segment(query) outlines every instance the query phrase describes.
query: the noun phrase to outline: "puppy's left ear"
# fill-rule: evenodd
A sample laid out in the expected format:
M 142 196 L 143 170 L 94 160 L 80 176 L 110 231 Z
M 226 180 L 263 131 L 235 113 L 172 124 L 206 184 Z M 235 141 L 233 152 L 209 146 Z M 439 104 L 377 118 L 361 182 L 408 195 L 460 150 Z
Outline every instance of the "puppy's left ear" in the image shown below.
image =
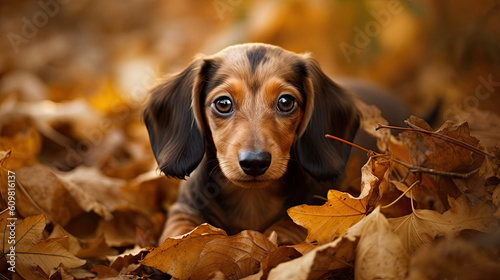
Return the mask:
M 170 77 L 162 84 L 153 89 L 143 110 L 143 118 L 148 130 L 152 148 L 160 169 L 164 172 L 166 176 L 179 178 L 183 179 L 187 176 L 196 168 L 203 157 L 205 149 L 204 139 L 200 130 L 196 122 L 191 108 L 192 102 L 192 98 L 193 84 L 199 73 L 201 60 L 197 59 L 192 63 L 183 71 Z
M 325 134 L 330 134 L 339 137 L 348 141 L 352 141 L 359 126 L 360 115 L 355 105 L 354 98 L 351 94 L 335 83 L 323 73 L 316 61 L 311 58 L 307 58 L 307 68 L 312 84 L 314 92 L 314 108 L 311 116 L 303 133 L 298 139 L 295 148 L 299 163 L 313 177 L 321 181 L 333 181 L 342 175 L 350 152 L 350 146 L 337 141 L 325 138 Z

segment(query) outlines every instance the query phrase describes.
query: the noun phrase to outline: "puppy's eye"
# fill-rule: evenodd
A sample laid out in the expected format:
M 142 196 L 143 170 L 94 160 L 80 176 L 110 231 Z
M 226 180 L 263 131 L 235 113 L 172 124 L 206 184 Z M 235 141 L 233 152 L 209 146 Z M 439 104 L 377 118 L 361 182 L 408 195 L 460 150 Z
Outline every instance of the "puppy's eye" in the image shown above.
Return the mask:
M 228 97 L 227 96 L 223 96 L 216 99 L 212 105 L 212 106 L 218 113 L 223 114 L 228 114 L 232 112 L 233 108 L 232 100 Z
M 285 113 L 290 112 L 295 108 L 296 102 L 295 98 L 292 96 L 288 94 L 286 94 L 281 96 L 280 96 L 277 103 L 277 108 L 280 112 L 284 112 Z

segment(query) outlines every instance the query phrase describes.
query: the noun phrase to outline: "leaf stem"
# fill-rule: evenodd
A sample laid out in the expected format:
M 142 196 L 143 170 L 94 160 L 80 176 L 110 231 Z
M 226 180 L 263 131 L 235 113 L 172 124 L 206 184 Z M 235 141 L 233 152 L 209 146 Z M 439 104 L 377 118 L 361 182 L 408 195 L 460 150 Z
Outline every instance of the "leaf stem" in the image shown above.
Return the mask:
M 390 207 L 392 206 L 404 196 L 415 186 L 421 182 L 418 180 L 417 180 L 404 192 L 395 200 L 389 204 L 384 206 L 381 206 L 381 209 L 385 209 Z

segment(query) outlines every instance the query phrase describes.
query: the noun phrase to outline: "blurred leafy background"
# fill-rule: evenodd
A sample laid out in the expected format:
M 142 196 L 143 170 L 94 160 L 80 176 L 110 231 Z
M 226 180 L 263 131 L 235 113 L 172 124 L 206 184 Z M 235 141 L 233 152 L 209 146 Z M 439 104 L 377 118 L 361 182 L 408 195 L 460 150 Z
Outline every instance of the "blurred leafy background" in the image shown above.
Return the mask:
M 295 52 L 310 52 L 333 79 L 346 76 L 362 78 L 386 88 L 403 100 L 415 114 L 424 115 L 442 101 L 438 123 L 458 114 L 467 119 L 471 112 L 487 110 L 499 113 L 500 59 L 500 9 L 498 0 L 459 1 L 347 0 L 275 0 L 145 1 L 117 0 L 99 1 L 83 0 L 79 1 L 63 0 L 14 1 L 2 0 L 0 6 L 0 121 L 2 136 L 13 136 L 22 128 L 23 118 L 29 117 L 42 135 L 40 161 L 67 171 L 79 165 L 111 164 L 114 158 L 117 165 L 133 157 L 134 152 L 119 146 L 131 139 L 147 147 L 146 133 L 140 121 L 140 109 L 149 88 L 165 74 L 183 70 L 197 53 L 212 54 L 229 45 L 246 42 L 261 42 L 274 44 Z M 100 144 L 77 146 L 93 136 Z M 119 175 L 132 178 L 145 170 Z M 103 154 L 110 151 L 116 148 L 110 157 L 103 160 Z M 72 155 L 68 151 L 78 151 L 85 156 Z M 116 129 L 121 137 L 110 137 Z M 88 149 L 103 144 L 103 148 Z
M 0 0 L 0 151 L 0 170 L 15 170 L 19 184 L 29 196 L 18 192 L 16 211 L 21 218 L 43 213 L 52 224 L 56 224 L 80 238 L 105 236 L 107 246 L 154 245 L 163 227 L 167 206 L 176 200 L 177 183 L 160 175 L 155 164 L 140 111 L 149 88 L 165 74 L 180 71 L 199 53 L 212 54 L 232 44 L 248 42 L 261 42 L 274 44 L 295 52 L 310 52 L 333 79 L 349 76 L 367 80 L 386 88 L 410 107 L 415 114 L 423 116 L 442 102 L 436 125 L 450 118 L 475 122 L 470 126 L 483 133 L 481 142 L 487 147 L 499 147 L 497 137 L 500 126 L 497 116 L 482 113 L 489 111 L 500 114 L 500 0 L 412 0 L 255 0 L 185 0 L 181 1 L 131 0 Z M 6 209 L 6 187 L 0 187 L 0 209 Z M 92 256 L 100 256 L 108 252 L 97 245 Z

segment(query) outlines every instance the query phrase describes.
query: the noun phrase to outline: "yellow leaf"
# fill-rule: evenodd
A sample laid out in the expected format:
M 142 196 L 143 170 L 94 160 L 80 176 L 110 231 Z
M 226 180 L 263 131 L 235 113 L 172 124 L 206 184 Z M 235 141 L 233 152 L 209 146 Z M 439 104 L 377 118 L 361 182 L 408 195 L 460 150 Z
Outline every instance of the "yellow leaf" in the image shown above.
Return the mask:
M 298 224 L 308 229 L 308 233 L 307 240 L 311 243 L 315 243 L 324 244 L 329 242 L 341 235 L 349 228 L 363 218 L 367 213 L 367 208 L 366 199 L 356 199 L 349 194 L 334 190 L 328 191 L 328 202 L 321 206 L 316 206 L 302 205 L 291 208 L 288 211 L 289 216 Z
M 328 191 L 328 202 L 321 206 L 316 206 L 302 205 L 290 208 L 287 212 L 294 222 L 302 226 L 308 230 L 307 242 L 312 243 L 324 244 L 333 240 L 344 233 L 345 231 L 364 217 L 372 210 L 387 188 L 388 184 L 388 177 L 390 173 L 392 162 L 389 158 L 379 156 L 377 157 L 371 157 L 362 169 L 362 191 L 358 199 L 349 194 L 335 190 Z
M 312 248 L 302 256 L 293 260 L 280 264 L 269 272 L 269 279 L 294 279 L 298 280 L 307 279 L 324 279 L 321 277 L 335 269 L 342 268 L 346 266 L 353 266 L 353 262 L 355 258 L 355 250 L 367 224 L 373 223 L 378 209 L 355 225 L 351 227 L 342 235 L 334 241 Z

